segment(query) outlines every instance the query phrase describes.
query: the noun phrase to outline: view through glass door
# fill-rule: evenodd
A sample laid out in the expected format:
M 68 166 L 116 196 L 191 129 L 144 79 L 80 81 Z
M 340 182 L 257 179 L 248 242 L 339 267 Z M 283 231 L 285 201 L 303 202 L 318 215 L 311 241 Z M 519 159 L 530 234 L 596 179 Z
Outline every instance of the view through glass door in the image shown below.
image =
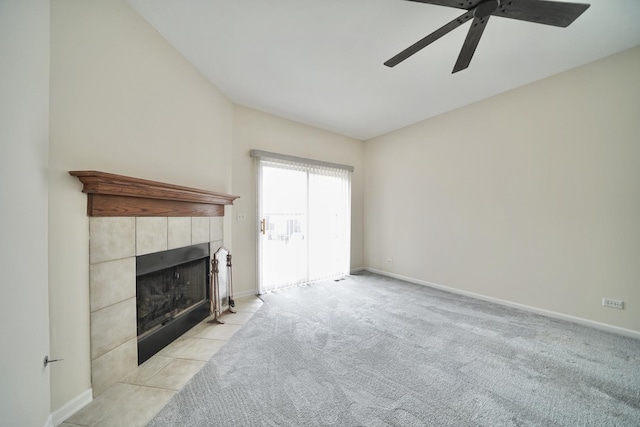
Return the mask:
M 338 169 L 322 166 L 305 164 L 277 159 L 259 158 L 259 210 L 260 226 L 259 249 L 259 288 L 260 293 L 307 282 L 343 276 L 349 272 L 350 234 L 350 170 Z
M 308 236 L 307 229 L 307 171 L 279 167 L 272 165 L 264 164 L 262 170 L 262 216 L 261 231 L 262 253 L 262 286 L 264 291 L 273 290 L 277 288 L 306 282 L 307 272 L 308 249 L 306 240 Z

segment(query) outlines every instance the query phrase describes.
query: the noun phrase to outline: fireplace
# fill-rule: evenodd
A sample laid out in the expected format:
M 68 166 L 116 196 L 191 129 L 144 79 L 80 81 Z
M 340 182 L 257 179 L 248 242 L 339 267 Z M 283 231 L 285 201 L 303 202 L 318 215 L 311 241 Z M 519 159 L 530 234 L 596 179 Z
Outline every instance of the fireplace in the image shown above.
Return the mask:
M 193 281 L 192 275 L 207 284 L 210 254 L 224 244 L 223 218 L 226 205 L 231 205 L 238 196 L 95 171 L 71 171 L 71 175 L 77 177 L 83 184 L 82 192 L 87 193 L 87 213 L 89 217 L 90 352 L 92 390 L 95 398 L 114 384 L 135 373 L 139 363 L 167 344 L 155 339 L 166 333 L 175 340 L 182 333 L 174 331 L 184 320 L 189 330 L 189 322 L 196 322 L 209 312 L 207 288 L 193 293 L 185 291 L 181 280 Z M 162 296 L 155 290 L 138 290 L 137 277 L 157 274 L 164 279 L 158 287 L 170 290 Z M 182 252 L 189 254 L 184 260 L 161 267 L 148 267 L 147 255 L 160 253 L 166 259 Z M 158 271 L 169 268 L 168 278 L 179 276 L 176 283 L 164 285 L 165 274 Z M 154 316 L 145 315 L 142 321 L 137 320 L 139 310 L 153 310 Z M 189 264 L 198 261 L 202 264 L 192 273 L 190 265 L 174 269 L 179 264 Z M 147 305 L 136 302 L 137 293 L 148 297 Z M 139 353 L 139 341 L 151 343 L 149 352 L 143 348 Z M 164 311 L 158 309 L 169 301 L 174 305 Z M 200 247 L 200 253 L 193 257 L 194 247 Z M 196 302 L 202 295 L 204 291 L 204 302 Z M 155 299 L 156 310 L 150 302 Z M 139 261 L 144 267 L 138 268 Z
M 138 364 L 141 364 L 203 319 L 209 314 L 209 288 L 208 284 L 210 260 L 209 253 L 209 244 L 199 244 L 140 256 L 136 257 L 136 305 L 138 348 Z

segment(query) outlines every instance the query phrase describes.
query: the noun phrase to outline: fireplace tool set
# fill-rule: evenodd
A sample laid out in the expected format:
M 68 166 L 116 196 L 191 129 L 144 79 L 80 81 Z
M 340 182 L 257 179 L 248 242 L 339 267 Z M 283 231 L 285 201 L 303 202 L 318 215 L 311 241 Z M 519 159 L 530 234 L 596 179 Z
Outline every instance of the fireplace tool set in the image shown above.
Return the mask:
M 213 317 L 209 323 L 218 323 L 222 324 L 225 322 L 220 319 L 220 315 L 225 311 L 229 311 L 231 313 L 235 313 L 235 303 L 233 297 L 232 272 L 231 253 L 222 246 L 214 254 L 211 261 L 212 265 L 210 276 L 210 313 Z M 224 261 L 226 257 L 226 269 L 220 270 L 219 266 L 220 260 Z M 223 283 L 225 296 L 221 296 L 221 278 Z

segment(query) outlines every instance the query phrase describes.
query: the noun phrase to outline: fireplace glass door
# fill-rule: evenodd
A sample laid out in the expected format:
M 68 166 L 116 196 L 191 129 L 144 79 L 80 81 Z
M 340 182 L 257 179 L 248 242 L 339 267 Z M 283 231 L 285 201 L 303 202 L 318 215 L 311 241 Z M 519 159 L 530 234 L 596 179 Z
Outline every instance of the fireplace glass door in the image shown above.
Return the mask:
M 184 311 L 189 309 L 196 304 L 206 299 L 207 267 L 208 259 L 199 259 L 138 277 L 137 282 L 137 301 L 138 333 L 139 337 L 174 318 Z
M 138 364 L 142 363 L 206 317 L 209 313 L 209 274 L 210 268 L 209 243 L 195 245 L 136 257 L 136 294 L 138 349 Z

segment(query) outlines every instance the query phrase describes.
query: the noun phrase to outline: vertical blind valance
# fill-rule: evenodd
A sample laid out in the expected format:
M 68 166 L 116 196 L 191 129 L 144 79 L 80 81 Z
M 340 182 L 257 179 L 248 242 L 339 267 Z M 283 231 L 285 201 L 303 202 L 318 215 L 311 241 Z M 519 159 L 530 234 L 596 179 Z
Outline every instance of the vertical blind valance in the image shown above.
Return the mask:
M 352 166 L 310 159 L 282 154 L 253 149 L 250 152 L 250 156 L 262 159 L 278 161 L 278 163 L 285 164 L 289 164 L 293 165 L 297 164 L 303 167 L 314 166 L 319 170 L 327 169 L 325 170 L 336 169 L 345 170 L 351 172 L 355 171 L 353 166 Z

